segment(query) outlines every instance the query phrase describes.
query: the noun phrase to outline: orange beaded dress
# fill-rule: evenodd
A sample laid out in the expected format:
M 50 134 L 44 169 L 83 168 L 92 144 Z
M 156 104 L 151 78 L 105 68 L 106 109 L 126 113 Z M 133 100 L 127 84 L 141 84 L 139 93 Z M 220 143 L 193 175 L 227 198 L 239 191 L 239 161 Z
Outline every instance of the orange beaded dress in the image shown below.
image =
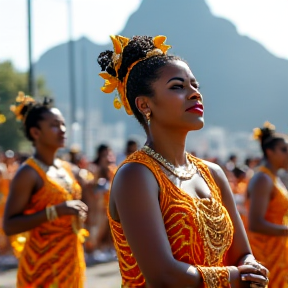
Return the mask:
M 162 170 L 159 163 L 142 151 L 137 151 L 127 158 L 121 165 L 131 162 L 135 162 L 140 163 L 146 166 L 151 170 L 159 184 L 159 203 L 172 252 L 175 259 L 193 265 L 197 265 L 207 267 L 218 266 L 223 267 L 224 263 L 225 255 L 231 244 L 233 239 L 233 225 L 226 209 L 222 204 L 221 193 L 213 179 L 208 168 L 201 160 L 189 155 L 189 160 L 193 162 L 210 189 L 212 197 L 203 199 L 193 198 L 173 184 Z M 122 287 L 145 287 L 145 279 L 134 257 L 124 234 L 121 224 L 113 220 L 108 213 L 113 239 L 119 262 L 120 270 L 122 277 Z
M 269 287 L 276 288 L 288 288 L 288 236 L 273 236 L 255 233 L 252 232 L 247 229 L 247 233 L 252 251 L 256 259 L 270 271 L 269 282 Z M 267 168 L 262 166 L 258 170 L 270 176 L 274 183 L 274 188 L 272 194 L 272 198 L 268 206 L 265 217 L 265 220 L 271 223 L 282 225 L 288 225 L 288 192 L 285 187 L 277 183 L 277 179 Z
M 26 288 L 30 287 L 45 288 L 55 287 L 60 288 L 80 288 L 84 287 L 84 273 L 85 269 L 84 254 L 82 244 L 83 237 L 81 234 L 82 230 L 78 228 L 77 222 L 75 216 L 63 216 L 53 221 L 44 223 L 30 231 L 20 258 L 17 279 L 17 288 Z M 44 172 L 33 158 L 29 158 L 25 163 L 35 169 L 43 180 L 44 186 L 32 196 L 30 202 L 25 210 L 24 214 L 32 214 L 44 210 L 46 206 L 56 205 L 65 201 L 81 198 L 81 191 L 80 187 L 73 176 L 68 163 L 62 162 L 62 166 L 70 175 L 73 180 L 72 188 L 70 192 L 54 181 L 48 178 Z

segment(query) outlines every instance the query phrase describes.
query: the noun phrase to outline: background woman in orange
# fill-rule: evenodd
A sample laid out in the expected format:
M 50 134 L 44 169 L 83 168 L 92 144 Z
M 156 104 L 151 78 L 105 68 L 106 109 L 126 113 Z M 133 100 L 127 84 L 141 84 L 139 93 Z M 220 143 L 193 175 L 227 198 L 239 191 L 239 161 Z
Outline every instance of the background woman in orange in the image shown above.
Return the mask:
M 288 206 L 288 191 L 280 179 L 277 175 L 278 170 L 282 168 L 287 168 L 288 164 L 288 137 L 282 134 L 277 134 L 273 125 L 265 123 L 264 127 L 254 129 L 255 136 L 260 142 L 264 157 L 262 165 L 258 168 L 258 172 L 253 176 L 249 183 L 248 188 L 249 215 L 248 220 L 248 234 L 251 247 L 254 254 L 257 259 L 270 270 L 270 287 L 284 288 L 288 286 L 288 220 L 287 216 Z
M 90 235 L 85 244 L 87 253 L 89 254 L 87 258 L 87 264 L 98 262 L 104 262 L 112 260 L 115 260 L 115 253 L 113 245 L 107 216 L 108 196 L 111 182 L 117 167 L 115 163 L 116 161 L 115 155 L 110 147 L 104 144 L 100 144 L 97 148 L 97 153 L 95 159 L 89 166 L 90 170 L 93 174 L 94 178 L 93 192 L 90 193 L 89 202 L 87 202 L 89 209 L 87 223 L 88 221 Z
M 2 228 L 3 224 L 3 220 L 5 207 L 7 199 L 9 193 L 9 189 L 10 183 L 14 176 L 19 166 L 19 165 L 15 158 L 15 153 L 11 150 L 7 150 L 3 155 L 3 161 L 2 163 L 0 154 L 0 256 L 6 255 L 2 258 L 5 266 L 5 260 L 9 263 L 12 259 L 12 263 L 16 264 L 16 260 L 13 255 L 12 246 L 11 248 L 10 239 L 5 234 Z
M 120 95 L 114 101 L 115 108 L 120 108 L 122 104 L 129 115 L 134 114 L 144 128 L 147 135 L 146 145 L 140 150 L 134 153 L 125 160 L 117 171 L 111 187 L 108 214 L 120 267 L 123 287 L 150 287 L 154 288 L 187 287 L 264 287 L 267 283 L 267 270 L 256 262 L 251 252 L 243 225 L 236 209 L 227 179 L 218 165 L 194 157 L 185 151 L 186 136 L 189 131 L 198 130 L 203 127 L 203 98 L 199 91 L 199 84 L 186 63 L 178 57 L 166 54 L 170 46 L 165 44 L 165 36 L 150 37 L 146 36 L 135 36 L 130 39 L 120 36 L 111 36 L 115 51 L 105 51 L 99 55 L 98 60 L 103 72 L 99 75 L 106 80 L 102 91 L 109 93 L 117 88 Z
M 84 287 L 84 274 L 85 266 L 80 223 L 86 216 L 87 207 L 81 200 L 81 188 L 76 182 L 71 171 L 69 164 L 54 157 L 57 150 L 64 146 L 66 129 L 64 118 L 58 109 L 49 107 L 47 101 L 42 104 L 33 102 L 32 97 L 24 96 L 19 100 L 20 104 L 13 109 L 18 119 L 22 119 L 27 138 L 32 142 L 35 149 L 34 156 L 28 159 L 20 168 L 12 181 L 4 216 L 4 231 L 8 236 L 28 231 L 29 233 L 20 260 L 17 279 L 17 288 L 36 287 Z

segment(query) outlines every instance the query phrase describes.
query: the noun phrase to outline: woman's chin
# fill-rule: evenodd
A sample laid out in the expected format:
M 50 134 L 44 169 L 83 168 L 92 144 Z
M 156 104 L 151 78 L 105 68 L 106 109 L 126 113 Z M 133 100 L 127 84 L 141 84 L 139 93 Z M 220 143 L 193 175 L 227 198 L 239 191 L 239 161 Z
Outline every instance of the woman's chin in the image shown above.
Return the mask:
M 198 119 L 198 121 L 193 122 L 191 126 L 191 131 L 195 131 L 200 130 L 204 127 L 204 118 L 202 117 Z

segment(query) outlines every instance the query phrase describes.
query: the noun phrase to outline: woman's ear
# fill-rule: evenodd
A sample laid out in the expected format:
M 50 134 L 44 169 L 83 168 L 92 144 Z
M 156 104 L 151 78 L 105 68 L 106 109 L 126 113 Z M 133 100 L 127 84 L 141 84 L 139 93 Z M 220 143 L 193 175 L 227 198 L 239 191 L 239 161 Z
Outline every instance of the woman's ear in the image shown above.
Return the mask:
M 150 115 L 151 114 L 151 110 L 148 103 L 149 101 L 147 96 L 138 96 L 135 100 L 135 104 L 140 113 L 144 116 L 148 114 Z
M 37 140 L 39 138 L 40 130 L 36 127 L 31 127 L 29 132 L 30 132 L 31 137 L 35 140 Z

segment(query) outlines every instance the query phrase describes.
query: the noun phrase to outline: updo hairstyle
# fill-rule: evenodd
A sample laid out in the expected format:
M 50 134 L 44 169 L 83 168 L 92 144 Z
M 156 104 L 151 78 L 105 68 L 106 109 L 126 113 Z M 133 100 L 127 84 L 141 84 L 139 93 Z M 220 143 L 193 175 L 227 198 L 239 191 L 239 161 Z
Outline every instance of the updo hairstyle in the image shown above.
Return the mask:
M 33 127 L 40 128 L 39 126 L 39 122 L 43 120 L 44 120 L 44 114 L 47 113 L 51 113 L 50 111 L 51 107 L 52 99 L 46 98 L 46 96 L 43 102 L 44 103 L 36 102 L 28 103 L 24 105 L 20 112 L 20 113 L 23 117 L 23 127 L 26 138 L 30 141 L 33 142 L 34 140 L 29 130 Z
M 280 133 L 277 133 L 275 129 L 275 126 L 267 122 L 266 122 L 262 128 L 255 128 L 261 133 L 258 133 L 257 139 L 259 140 L 264 157 L 267 158 L 267 149 L 274 150 L 278 143 L 284 140 L 285 139 L 285 135 Z
M 171 55 L 162 55 L 156 55 L 139 62 L 133 68 L 130 72 L 127 82 L 126 93 L 127 91 L 127 98 L 134 115 L 141 125 L 145 128 L 146 126 L 146 122 L 142 114 L 140 113 L 135 104 L 135 99 L 140 95 L 144 95 L 148 97 L 153 97 L 154 93 L 151 84 L 160 77 L 161 68 L 163 67 L 169 62 L 173 60 L 183 60 L 177 56 Z M 128 45 L 124 48 L 122 56 L 122 62 L 118 72 L 118 79 L 122 82 L 128 71 L 128 68 L 139 59 L 145 58 L 147 53 L 155 49 L 152 36 L 134 36 L 129 41 Z M 99 54 L 98 62 L 101 67 L 101 70 L 107 72 L 114 77 L 117 76 L 112 60 L 113 52 L 108 50 L 107 50 Z

